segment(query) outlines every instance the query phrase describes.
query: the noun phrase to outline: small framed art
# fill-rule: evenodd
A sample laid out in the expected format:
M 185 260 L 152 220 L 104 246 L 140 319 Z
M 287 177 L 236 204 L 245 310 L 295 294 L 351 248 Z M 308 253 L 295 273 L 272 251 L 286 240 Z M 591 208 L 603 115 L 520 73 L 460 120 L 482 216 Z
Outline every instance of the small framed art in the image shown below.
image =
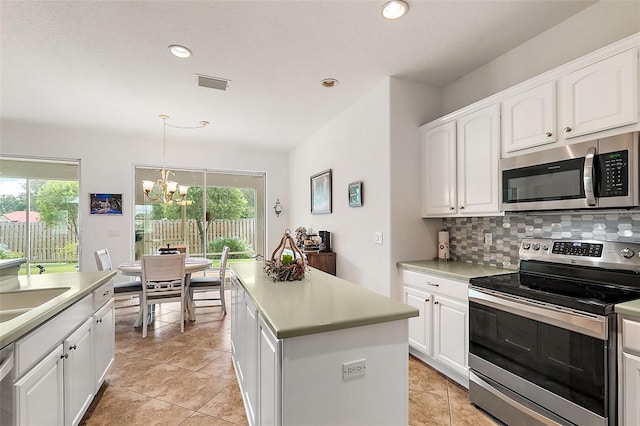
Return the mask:
M 358 207 L 362 206 L 362 184 L 361 180 L 356 182 L 353 182 L 348 185 L 349 207 Z
M 311 205 L 311 214 L 324 214 L 332 212 L 332 175 L 331 168 L 320 173 L 311 176 L 310 181 Z
M 123 215 L 122 206 L 122 194 L 98 194 L 90 193 L 90 215 Z

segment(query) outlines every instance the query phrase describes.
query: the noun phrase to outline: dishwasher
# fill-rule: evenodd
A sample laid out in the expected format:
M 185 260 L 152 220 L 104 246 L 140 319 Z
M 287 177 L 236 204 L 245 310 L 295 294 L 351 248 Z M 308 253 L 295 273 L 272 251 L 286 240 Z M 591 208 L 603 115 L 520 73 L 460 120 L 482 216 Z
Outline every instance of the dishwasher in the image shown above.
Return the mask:
M 14 375 L 14 344 L 12 343 L 0 349 L 0 425 L 5 426 L 5 425 L 9 426 L 14 424 L 14 393 L 13 389 Z

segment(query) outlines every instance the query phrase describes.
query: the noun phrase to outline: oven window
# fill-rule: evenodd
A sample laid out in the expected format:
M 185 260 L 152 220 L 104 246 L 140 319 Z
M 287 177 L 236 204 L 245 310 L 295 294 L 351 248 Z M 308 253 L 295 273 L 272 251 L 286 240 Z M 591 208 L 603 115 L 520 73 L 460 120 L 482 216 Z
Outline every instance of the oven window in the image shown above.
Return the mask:
M 558 395 L 602 416 L 606 415 L 605 391 L 606 387 L 606 342 L 602 340 L 522 317 L 470 301 L 470 352 L 487 361 L 540 386 Z
M 507 203 L 556 200 L 567 199 L 577 199 L 584 198 L 583 173 L 584 157 L 560 162 L 503 171 L 503 201 Z

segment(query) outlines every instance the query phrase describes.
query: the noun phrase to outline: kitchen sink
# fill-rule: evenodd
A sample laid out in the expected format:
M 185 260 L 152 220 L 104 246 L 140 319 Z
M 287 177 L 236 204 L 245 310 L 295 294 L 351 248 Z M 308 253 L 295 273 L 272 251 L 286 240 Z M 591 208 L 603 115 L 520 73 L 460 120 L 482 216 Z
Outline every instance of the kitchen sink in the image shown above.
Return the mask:
M 18 291 L 12 292 L 0 293 L 0 323 L 10 320 L 31 310 L 51 300 L 69 290 L 71 287 L 61 287 L 59 288 L 54 288 Z

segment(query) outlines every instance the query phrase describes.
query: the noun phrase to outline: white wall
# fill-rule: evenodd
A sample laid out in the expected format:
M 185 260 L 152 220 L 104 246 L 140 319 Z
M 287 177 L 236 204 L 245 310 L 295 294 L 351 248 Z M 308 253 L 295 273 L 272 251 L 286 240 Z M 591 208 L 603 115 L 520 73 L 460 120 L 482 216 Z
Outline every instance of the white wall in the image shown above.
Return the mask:
M 571 17 L 552 28 L 450 84 L 443 89 L 443 106 L 442 115 L 456 110 L 582 56 L 640 31 L 640 1 L 601 1 Z
M 162 164 L 161 141 L 157 136 L 145 136 L 122 134 L 113 134 L 76 128 L 72 129 L 47 126 L 36 123 L 18 123 L 6 120 L 1 122 L 0 139 L 0 154 L 50 158 L 81 159 L 80 189 L 81 215 L 80 220 L 82 252 L 80 262 L 81 270 L 87 271 L 96 270 L 93 251 L 107 246 L 115 265 L 130 260 L 133 255 L 133 197 L 134 185 L 133 168 L 135 164 L 158 165 Z M 280 235 L 279 221 L 287 220 L 287 211 L 277 219 L 271 208 L 278 197 L 285 206 L 288 202 L 288 153 L 250 149 L 238 149 L 228 146 L 207 146 L 189 141 L 187 131 L 174 146 L 167 140 L 167 149 L 170 159 L 166 161 L 168 167 L 266 172 L 266 185 L 267 249 L 276 245 Z M 123 216 L 89 216 L 88 211 L 88 193 L 123 193 L 124 212 Z
M 337 273 L 340 277 L 382 294 L 396 296 L 393 285 L 396 275 L 395 261 L 429 257 L 434 255 L 436 249 L 431 230 L 438 226 L 420 219 L 420 200 L 419 125 L 436 117 L 440 107 L 439 90 L 394 78 L 386 78 L 353 105 L 293 150 L 290 156 L 290 197 L 292 201 L 291 230 L 299 226 L 332 232 L 333 249 L 337 254 Z M 333 214 L 310 215 L 309 176 L 329 168 L 333 171 Z M 353 208 L 348 207 L 347 186 L 352 181 L 363 181 L 363 207 Z M 375 232 L 383 232 L 383 245 L 374 242 Z
M 391 232 L 388 241 L 391 247 L 390 259 L 391 271 L 390 277 L 392 297 L 399 299 L 402 295 L 400 278 L 394 265 L 399 261 L 427 259 L 437 257 L 437 232 L 442 225 L 441 219 L 421 219 L 421 154 L 419 126 L 438 117 L 441 99 L 441 90 L 424 85 L 392 77 L 390 89 L 390 113 L 391 123 L 389 163 L 390 169 L 390 202 Z

